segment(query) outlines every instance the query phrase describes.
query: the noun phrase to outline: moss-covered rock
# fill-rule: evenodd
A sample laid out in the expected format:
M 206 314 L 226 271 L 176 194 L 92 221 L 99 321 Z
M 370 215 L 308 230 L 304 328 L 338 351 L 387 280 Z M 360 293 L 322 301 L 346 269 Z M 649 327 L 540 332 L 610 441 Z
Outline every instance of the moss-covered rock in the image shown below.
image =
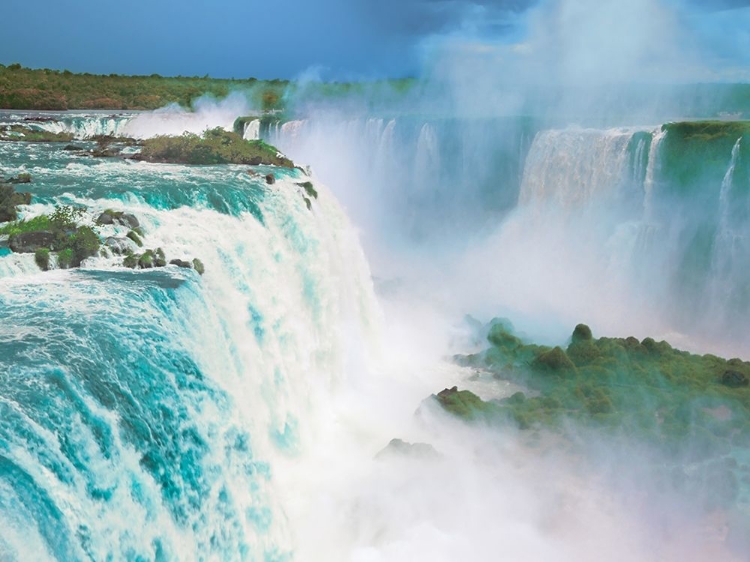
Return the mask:
M 316 199 L 318 198 L 318 193 L 311 181 L 307 181 L 302 183 L 297 183 L 298 186 L 302 187 L 305 191 L 308 197 Z
M 128 238 L 135 243 L 138 247 L 142 247 L 143 246 L 143 242 L 141 238 L 134 228 L 128 232 L 126 236 Z
M 167 264 L 166 256 L 162 248 L 157 248 L 154 253 L 154 267 L 165 267 Z
M 139 268 L 144 269 L 149 269 L 154 267 L 154 262 L 155 258 L 153 250 L 146 250 L 138 259 L 137 264 Z
M 47 248 L 38 248 L 35 253 L 35 262 L 39 268 L 43 271 L 48 271 L 50 263 L 50 250 Z
M 200 259 L 196 258 L 192 261 L 193 267 L 201 276 L 205 273 L 205 269 L 204 265 Z

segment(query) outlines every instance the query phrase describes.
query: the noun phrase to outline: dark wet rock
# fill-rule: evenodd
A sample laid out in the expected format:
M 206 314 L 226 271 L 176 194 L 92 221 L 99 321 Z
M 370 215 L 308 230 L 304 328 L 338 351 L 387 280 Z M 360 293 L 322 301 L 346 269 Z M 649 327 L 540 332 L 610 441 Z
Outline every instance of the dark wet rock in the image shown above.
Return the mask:
M 421 459 L 437 459 L 441 456 L 432 445 L 424 443 L 412 443 L 406 442 L 400 439 L 392 439 L 388 445 L 376 455 L 376 459 L 382 459 L 397 456 Z
M 139 220 L 132 214 L 128 213 L 123 213 L 114 220 L 118 221 L 122 226 L 127 226 L 132 229 L 140 228 Z
M 9 246 L 12 251 L 18 253 L 33 253 L 42 248 L 50 248 L 55 242 L 56 237 L 52 232 L 42 231 L 36 231 L 34 232 L 20 233 L 9 238 Z
M 97 216 L 96 223 L 100 225 L 114 225 L 114 213 L 106 211 Z
M 21 173 L 16 176 L 11 178 L 7 180 L 7 183 L 12 184 L 26 184 L 31 183 L 32 178 L 30 173 Z
M 116 157 L 120 155 L 120 150 L 113 148 L 105 148 L 101 149 L 95 149 L 91 151 L 90 155 L 95 158 L 109 158 Z
M 200 260 L 196 258 L 194 259 L 193 260 L 193 267 L 200 275 L 204 275 L 205 269 L 204 265 L 201 260 Z
M 85 148 L 77 145 L 69 144 L 62 148 L 63 151 L 76 152 L 80 152 L 85 150 Z
M 165 254 L 162 248 L 157 248 L 154 253 L 154 267 L 166 267 L 167 263 Z
M 28 205 L 31 201 L 31 194 L 24 192 L 16 192 L 11 184 L 0 184 L 0 222 L 16 221 L 18 217 L 17 210 L 18 205 Z
M 120 211 L 115 211 L 108 209 L 101 213 L 96 220 L 97 224 L 102 225 L 120 225 L 128 227 L 131 229 L 138 229 L 140 225 L 139 220 L 133 214 Z
M 274 175 L 273 174 L 269 174 L 265 176 L 265 179 L 267 184 L 271 185 L 275 184 L 275 182 L 276 180 Z
M 174 265 L 181 268 L 192 269 L 192 263 L 189 261 L 178 259 L 172 259 L 169 263 L 170 265 Z
M 121 237 L 110 237 L 105 240 L 105 245 L 114 255 L 122 255 L 133 252 L 137 247 L 133 241 L 127 238 Z
M 721 382 L 722 384 L 731 388 L 736 388 L 745 387 L 750 385 L 750 380 L 745 374 L 738 371 L 729 369 L 724 372 L 721 377 Z

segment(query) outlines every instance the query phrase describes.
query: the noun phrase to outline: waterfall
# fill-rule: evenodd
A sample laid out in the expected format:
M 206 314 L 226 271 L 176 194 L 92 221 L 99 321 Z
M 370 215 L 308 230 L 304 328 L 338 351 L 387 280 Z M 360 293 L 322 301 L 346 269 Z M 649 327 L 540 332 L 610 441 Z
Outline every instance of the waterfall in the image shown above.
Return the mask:
M 260 135 L 261 125 L 260 119 L 254 119 L 244 124 L 243 139 L 248 140 L 256 140 L 260 139 Z
M 596 197 L 616 195 L 618 191 L 624 188 L 627 178 L 628 150 L 635 130 L 629 129 L 596 130 L 592 129 L 545 130 L 537 134 L 527 157 L 521 186 L 520 201 L 521 205 L 556 204 L 565 207 L 576 207 L 590 202 Z
M 654 195 L 654 190 L 659 159 L 659 151 L 662 143 L 667 134 L 666 129 L 658 129 L 652 136 L 651 144 L 649 150 L 646 173 L 644 183 L 644 213 L 647 223 L 652 216 L 652 203 Z
M 377 337 L 379 315 L 365 258 L 351 225 L 326 187 L 316 182 L 317 197 L 309 211 L 297 183 L 307 177 L 281 177 L 272 188 L 233 167 L 200 168 L 107 162 L 114 181 L 96 165 L 62 170 L 58 174 L 75 173 L 76 183 L 64 196 L 51 183 L 38 185 L 39 202 L 26 209 L 27 216 L 46 211 L 50 201 L 88 205 L 90 222 L 105 207 L 135 213 L 143 225 L 147 247 L 163 247 L 168 257 L 200 257 L 206 268 L 205 276 L 175 267 L 135 272 L 114 266 L 114 260 L 91 259 L 79 270 L 31 273 L 26 267 L 3 267 L 16 256 L 0 257 L 0 310 L 0 513 L 0 550 L 11 559 L 196 559 L 200 558 L 285 560 L 293 546 L 279 492 L 274 459 L 302 453 L 314 437 L 317 411 L 325 411 L 329 392 L 346 379 L 352 361 L 361 361 Z M 55 155 L 37 148 L 37 167 Z

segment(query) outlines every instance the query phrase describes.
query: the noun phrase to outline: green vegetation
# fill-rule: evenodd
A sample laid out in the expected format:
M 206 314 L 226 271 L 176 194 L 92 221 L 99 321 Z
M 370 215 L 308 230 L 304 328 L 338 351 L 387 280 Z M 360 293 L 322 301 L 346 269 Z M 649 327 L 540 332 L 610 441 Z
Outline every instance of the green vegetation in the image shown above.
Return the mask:
M 43 271 L 48 271 L 49 267 L 50 259 L 50 250 L 47 248 L 38 248 L 35 253 L 35 262 L 39 268 Z
M 77 267 L 86 259 L 99 253 L 101 243 L 97 234 L 91 227 L 77 225 L 84 213 L 84 209 L 68 206 L 58 206 L 52 214 L 39 216 L 27 221 L 10 222 L 0 229 L 0 234 L 9 236 L 8 243 L 11 250 L 20 253 L 34 253 L 37 265 L 45 271 L 49 268 L 50 252 L 58 252 L 57 260 L 59 268 Z
M 449 411 L 469 420 L 479 416 L 510 421 L 522 429 L 541 428 L 564 432 L 565 420 L 574 420 L 582 425 L 602 427 L 676 449 L 691 447 L 691 455 L 714 456 L 734 445 L 750 446 L 750 363 L 737 359 L 727 360 L 711 355 L 695 355 L 674 349 L 666 342 L 657 342 L 650 338 L 639 341 L 634 338 L 594 338 L 586 325 L 578 325 L 566 350 L 527 344 L 513 334 L 507 322 L 494 321 L 487 336 L 491 347 L 482 353 L 455 358 L 459 363 L 489 371 L 495 378 L 510 380 L 528 389 L 528 395 L 520 393 L 501 401 L 485 402 L 465 391 L 449 392 L 448 400 L 437 396 L 438 401 Z
M 0 235 L 4 235 L 11 236 L 23 233 L 48 230 L 50 226 L 48 215 L 41 215 L 28 220 L 10 222 L 0 227 Z
M 279 109 L 289 82 L 280 80 L 260 81 L 253 78 L 239 80 L 231 79 L 215 79 L 207 77 L 163 77 L 158 75 L 142 76 L 75 74 L 70 72 L 45 69 L 28 69 L 15 64 L 7 66 L 0 65 L 0 109 L 41 109 L 52 110 L 85 109 L 136 110 L 156 109 L 174 103 L 190 108 L 196 99 L 207 94 L 222 99 L 234 91 L 244 92 L 256 107 L 266 110 Z
M 710 204 L 711 191 L 703 188 L 708 184 L 720 186 L 729 165 L 733 148 L 741 137 L 750 141 L 750 121 L 697 121 L 664 124 L 664 129 L 667 133 L 663 143 L 661 172 L 664 183 L 681 193 L 689 193 L 694 196 L 706 198 L 706 204 Z M 739 176 L 748 170 L 748 162 L 740 160 Z M 742 145 L 742 154 L 748 154 L 746 147 Z
M 253 165 L 273 165 L 293 168 L 293 162 L 280 154 L 276 148 L 261 141 L 246 141 L 238 134 L 217 128 L 205 132 L 202 137 L 188 132 L 180 136 L 162 136 L 145 140 L 139 159 L 150 162 L 191 164 L 196 165 L 240 164 Z
M 515 335 L 507 321 L 492 321 L 488 331 L 489 348 L 478 354 L 455 357 L 457 362 L 498 379 L 514 382 L 525 389 L 507 398 L 496 400 L 483 400 L 468 390 L 447 389 L 430 398 L 449 413 L 465 421 L 493 426 L 514 426 L 532 447 L 540 445 L 540 430 L 554 434 L 558 443 L 571 452 L 587 452 L 587 436 L 606 439 L 608 450 L 631 450 L 628 444 L 637 444 L 638 451 L 648 451 L 638 469 L 652 473 L 708 508 L 734 506 L 740 492 L 740 481 L 750 470 L 745 453 L 750 445 L 750 363 L 737 359 L 726 360 L 712 355 L 696 355 L 674 349 L 666 342 L 658 342 L 650 338 L 594 338 L 588 326 L 578 325 L 566 349 L 527 344 Z M 596 454 L 596 445 L 589 452 Z
M 687 121 L 683 122 L 668 123 L 664 126 L 665 130 L 672 136 L 678 137 L 684 141 L 709 142 L 724 140 L 733 144 L 739 138 L 746 134 L 750 133 L 750 122 L 746 121 Z

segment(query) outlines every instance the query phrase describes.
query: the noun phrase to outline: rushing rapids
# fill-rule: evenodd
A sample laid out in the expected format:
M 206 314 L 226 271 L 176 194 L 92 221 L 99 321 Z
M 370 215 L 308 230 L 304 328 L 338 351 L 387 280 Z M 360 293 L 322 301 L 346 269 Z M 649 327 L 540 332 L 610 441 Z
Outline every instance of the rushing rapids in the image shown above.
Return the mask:
M 7 142 L 0 151 L 5 171 L 32 170 L 35 202 L 26 210 L 27 218 L 61 202 L 86 206 L 93 215 L 108 207 L 137 213 L 150 243 L 160 245 L 171 255 L 202 254 L 206 275 L 173 267 L 136 273 L 117 267 L 116 259 L 94 258 L 79 270 L 34 272 L 23 256 L 2 256 L 0 270 L 0 421 L 0 552 L 11 559 L 57 560 L 242 558 L 284 560 L 288 530 L 274 490 L 273 457 L 296 454 L 313 428 L 303 422 L 306 409 L 318 407 L 319 392 L 341 379 L 348 351 L 343 339 L 369 341 L 378 323 L 367 265 L 346 217 L 324 187 L 309 211 L 291 174 L 270 188 L 238 167 L 196 168 L 76 159 L 53 145 L 30 145 L 20 154 Z

